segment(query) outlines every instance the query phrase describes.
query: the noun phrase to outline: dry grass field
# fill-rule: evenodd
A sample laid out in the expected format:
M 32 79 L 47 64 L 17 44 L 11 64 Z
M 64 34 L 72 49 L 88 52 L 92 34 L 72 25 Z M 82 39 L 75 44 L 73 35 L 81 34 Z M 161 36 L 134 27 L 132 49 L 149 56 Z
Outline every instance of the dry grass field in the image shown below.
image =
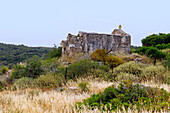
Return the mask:
M 89 98 L 91 94 L 97 93 L 104 90 L 107 87 L 113 85 L 117 86 L 119 84 L 114 83 L 96 80 L 88 79 L 80 79 L 76 81 L 78 82 L 69 81 L 66 86 L 62 86 L 67 90 L 60 92 L 53 89 L 49 90 L 32 89 L 13 91 L 6 91 L 0 92 L 0 113 L 75 113 L 79 112 L 84 113 L 99 113 L 101 112 L 97 109 L 93 110 L 90 110 L 85 107 L 81 110 L 76 110 L 75 105 L 76 102 L 80 102 L 87 98 Z M 70 91 L 69 92 L 68 87 L 78 87 L 78 83 L 80 83 L 81 82 L 88 82 L 89 92 Z M 170 91 L 170 87 L 169 86 L 164 84 L 160 85 L 156 84 L 152 84 L 149 86 L 165 88 L 168 92 Z M 134 109 L 130 109 L 129 108 L 128 113 L 138 113 L 137 108 L 136 110 L 134 106 Z M 143 110 L 143 113 L 147 113 L 150 111 Z M 144 83 L 145 85 L 149 85 L 151 83 Z M 168 112 L 163 110 L 162 109 L 162 113 Z M 122 113 L 118 109 L 118 113 Z M 149 112 L 152 113 L 152 111 Z
M 104 90 L 107 87 L 113 84 L 114 83 L 104 82 L 100 82 L 93 80 L 91 80 L 87 83 L 89 83 L 89 92 L 82 92 L 82 93 L 75 91 L 70 91 L 66 89 L 65 91 L 61 92 L 54 90 L 43 91 L 38 89 L 32 89 L 13 91 L 6 91 L 0 92 L 0 112 L 3 113 L 61 113 L 59 112 L 64 113 L 74 112 L 75 103 L 83 100 L 84 99 L 89 98 L 91 94 L 96 93 L 97 93 Z M 79 80 L 76 82 L 69 81 L 68 83 L 66 88 L 69 87 L 74 87 L 78 86 L 78 83 L 82 81 L 84 82 L 86 80 Z

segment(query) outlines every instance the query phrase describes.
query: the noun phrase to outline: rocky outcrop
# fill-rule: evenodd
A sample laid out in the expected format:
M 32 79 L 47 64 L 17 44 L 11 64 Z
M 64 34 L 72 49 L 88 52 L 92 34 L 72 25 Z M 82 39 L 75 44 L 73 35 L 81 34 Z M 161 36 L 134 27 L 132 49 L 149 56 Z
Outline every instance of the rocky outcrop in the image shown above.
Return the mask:
M 62 41 L 62 56 L 75 54 L 79 53 L 83 53 L 88 54 L 86 53 L 91 53 L 96 50 L 99 49 L 105 49 L 114 53 L 119 53 L 128 54 L 130 53 L 131 37 L 130 35 L 126 33 L 120 28 L 121 29 L 116 29 L 111 33 L 113 34 L 103 34 L 93 33 L 79 32 L 78 35 L 76 35 L 68 34 L 67 39 L 66 41 Z

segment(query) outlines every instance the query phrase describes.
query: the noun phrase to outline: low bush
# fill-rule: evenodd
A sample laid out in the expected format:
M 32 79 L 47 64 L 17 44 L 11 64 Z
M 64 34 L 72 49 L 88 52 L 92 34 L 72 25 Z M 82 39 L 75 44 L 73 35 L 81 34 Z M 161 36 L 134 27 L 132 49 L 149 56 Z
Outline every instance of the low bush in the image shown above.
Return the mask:
M 122 72 L 131 74 L 135 75 L 139 75 L 138 76 L 142 73 L 142 68 L 145 68 L 146 66 L 146 65 L 141 63 L 137 63 L 133 61 L 129 61 L 131 62 L 128 62 L 119 66 L 115 68 L 114 67 L 113 73 L 118 73 Z
M 0 69 L 0 70 L 2 69 L 1 68 L 4 66 L 0 65 Z M 2 75 L 2 71 L 1 71 L 0 72 L 0 77 Z
M 67 79 L 75 79 L 82 76 L 87 73 L 90 69 L 102 69 L 101 67 L 105 67 L 103 69 L 104 71 L 106 69 L 107 71 L 107 67 L 101 65 L 101 66 L 97 63 L 99 62 L 90 61 L 89 59 L 83 59 L 85 60 L 81 60 L 77 62 L 70 65 L 67 69 L 67 76 L 68 74 Z
M 62 53 L 62 47 L 58 47 L 58 49 L 55 44 L 54 47 L 50 52 L 50 53 L 48 54 L 50 59 L 51 58 L 61 57 Z
M 53 88 L 58 87 L 62 84 L 64 80 L 64 76 L 63 75 L 59 73 L 59 74 L 54 75 L 56 74 L 39 75 L 41 76 L 39 77 L 36 79 L 35 78 L 34 85 L 35 86 L 39 88 Z
M 82 76 L 85 78 L 90 77 L 94 78 L 98 78 L 102 80 L 109 80 L 107 78 L 108 74 L 109 74 L 111 73 L 104 71 L 106 70 L 96 69 L 90 69 L 87 73 Z
M 118 107 L 121 110 L 123 106 L 124 106 L 127 111 L 129 107 L 132 108 L 134 107 L 132 106 L 136 106 L 136 107 L 140 112 L 140 109 L 145 108 L 149 109 L 148 110 L 152 109 L 154 111 L 159 111 L 162 109 L 167 109 L 168 111 L 168 107 L 170 103 L 169 99 L 170 95 L 170 93 L 169 93 L 163 89 L 162 89 L 147 87 L 137 84 L 136 85 L 132 85 L 132 81 L 130 80 L 129 80 L 122 83 L 117 87 L 119 88 L 113 88 L 115 87 L 111 86 L 107 88 L 102 92 L 97 94 L 92 95 L 90 98 L 86 99 L 82 102 L 77 103 L 77 107 L 81 109 L 85 104 L 85 106 L 89 106 L 89 109 L 93 109 L 92 110 L 96 108 L 100 109 L 102 111 L 116 111 Z
M 81 89 L 84 93 L 85 92 L 89 91 L 89 90 L 88 86 L 87 88 L 88 84 L 89 83 L 83 82 L 79 83 L 78 85 Z
M 167 55 L 163 52 L 159 50 L 155 47 L 150 46 L 152 47 L 146 47 L 144 46 L 142 47 L 135 51 L 135 52 L 143 55 L 147 55 L 147 57 L 154 59 L 154 66 L 156 63 L 157 59 L 161 60 L 165 58 L 166 56 Z
M 27 60 L 26 65 L 26 70 L 28 75 L 26 76 L 29 77 L 36 78 L 40 76 L 42 73 L 43 75 L 44 70 L 42 68 L 42 64 L 41 59 L 37 56 L 35 56 L 31 59 Z
M 138 49 L 133 52 L 143 55 L 144 55 L 149 48 L 149 47 L 144 46 L 142 47 L 141 47 Z
M 166 78 L 165 74 L 166 70 L 164 66 L 160 65 L 155 65 L 157 66 L 150 65 L 152 66 L 149 66 L 143 69 L 142 70 L 143 79 L 145 79 L 151 81 L 152 80 L 153 81 L 160 82 L 164 82 Z
M 132 80 L 137 82 L 146 81 L 147 81 L 164 82 L 166 78 L 165 74 L 166 70 L 162 64 L 158 65 L 148 65 L 140 63 L 137 63 L 133 61 L 132 61 L 125 63 L 115 68 L 114 68 L 112 73 L 107 74 L 106 80 L 109 80 L 114 81 L 112 80 L 119 81 L 128 79 L 132 79 Z
M 46 74 L 49 73 L 57 73 L 59 65 L 60 65 L 58 61 L 58 58 L 54 58 L 50 59 L 47 59 L 43 61 L 42 62 L 42 66 L 41 66 L 44 71 Z
M 141 63 L 137 63 L 133 61 L 129 61 L 131 62 L 128 62 L 118 66 L 119 67 L 114 68 L 112 74 L 108 74 L 110 75 L 106 78 L 109 80 L 117 80 L 115 79 L 119 80 L 123 79 L 122 80 L 124 79 L 120 77 L 123 77 L 123 74 L 127 75 L 125 76 L 130 75 L 127 77 L 132 77 L 133 74 L 135 79 L 136 77 L 140 78 L 142 74 L 142 68 L 146 67 L 145 66 L 145 65 Z
M 45 72 L 44 71 L 42 68 L 42 63 L 39 57 L 37 56 L 35 56 L 31 59 L 27 60 L 26 65 L 27 66 L 20 65 L 16 65 L 14 66 L 14 70 L 11 77 L 13 79 L 18 79 L 22 77 L 27 77 L 36 78 Z
M 105 62 L 105 57 L 107 53 L 108 52 L 104 49 L 98 49 L 91 54 L 91 59 L 95 61 L 100 61 Z
M 6 74 L 7 73 L 9 69 L 5 66 L 2 66 L 1 68 L 1 72 L 2 74 Z
M 115 78 L 115 81 L 121 81 L 130 79 L 136 82 L 139 82 L 141 78 L 139 76 L 127 73 L 120 72 L 120 74 L 119 72 Z
M 14 71 L 13 70 L 12 75 L 10 77 L 13 79 L 18 79 L 24 77 L 28 76 L 27 75 L 26 67 L 22 65 L 16 65 L 13 67 Z
M 40 75 L 41 76 L 35 79 L 28 77 L 23 77 L 15 81 L 12 88 L 14 90 L 19 89 L 24 90 L 22 89 L 33 88 L 53 88 L 61 86 L 61 85 L 64 81 L 64 77 L 63 74 L 59 73 L 58 74 L 54 74 Z
M 113 68 L 119 66 L 117 65 L 123 64 L 123 60 L 121 58 L 114 56 L 106 56 L 105 59 L 105 63 L 109 65 L 112 70 Z
M 21 90 L 29 88 L 33 88 L 34 86 L 33 87 L 34 79 L 26 77 L 23 77 L 15 81 L 12 87 L 13 90 L 19 89 L 17 90 L 21 89 Z
M 0 80 L 0 91 L 1 91 L 5 89 L 6 89 L 8 83 L 4 80 Z
M 114 56 L 108 55 L 108 52 L 104 49 L 98 49 L 91 54 L 91 59 L 95 61 L 99 61 L 103 62 L 103 63 L 108 65 L 108 67 L 109 65 L 111 69 L 112 69 L 117 66 L 121 64 L 123 64 L 123 60 L 120 58 L 116 56 Z

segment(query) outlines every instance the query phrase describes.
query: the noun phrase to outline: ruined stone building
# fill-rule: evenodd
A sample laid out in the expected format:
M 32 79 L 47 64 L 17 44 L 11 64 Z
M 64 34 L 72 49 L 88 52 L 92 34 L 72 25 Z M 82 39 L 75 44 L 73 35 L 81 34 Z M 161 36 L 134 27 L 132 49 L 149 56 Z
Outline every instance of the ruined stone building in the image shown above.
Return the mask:
M 79 53 L 91 53 L 96 50 L 99 49 L 105 49 L 114 53 L 129 54 L 130 52 L 131 40 L 131 36 L 123 31 L 121 28 L 121 26 L 119 26 L 119 29 L 115 29 L 111 34 L 105 34 L 93 33 L 79 32 L 78 35 L 76 35 L 68 34 L 67 39 L 66 41 L 62 41 L 62 54 L 63 56 L 68 55 L 66 56 Z

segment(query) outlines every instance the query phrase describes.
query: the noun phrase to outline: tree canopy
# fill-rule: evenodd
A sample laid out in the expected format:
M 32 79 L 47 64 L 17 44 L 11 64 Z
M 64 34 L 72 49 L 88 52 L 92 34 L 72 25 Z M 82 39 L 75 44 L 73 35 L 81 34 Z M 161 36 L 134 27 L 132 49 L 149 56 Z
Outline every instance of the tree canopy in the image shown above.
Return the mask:
M 31 58 L 36 55 L 40 57 L 48 57 L 45 55 L 49 54 L 50 50 L 51 52 L 51 48 L 41 47 L 29 47 L 22 45 L 18 45 L 6 44 L 0 43 L 0 65 L 12 65 L 17 63 L 22 62 L 30 58 Z
M 142 42 L 143 46 L 156 46 L 158 44 L 164 44 L 162 43 L 166 44 L 170 43 L 170 33 L 166 34 L 160 33 L 159 34 L 155 34 L 145 37 L 147 38 L 142 39 Z
M 162 59 L 166 57 L 166 54 L 160 51 L 156 48 L 152 47 L 151 47 L 147 49 L 146 54 L 148 57 L 153 58 L 154 58 L 154 66 L 156 64 L 156 60 L 159 59 L 161 60 Z
M 54 47 L 50 52 L 49 54 L 49 58 L 52 58 L 61 57 L 62 53 L 62 47 L 58 47 L 58 49 L 55 44 Z

